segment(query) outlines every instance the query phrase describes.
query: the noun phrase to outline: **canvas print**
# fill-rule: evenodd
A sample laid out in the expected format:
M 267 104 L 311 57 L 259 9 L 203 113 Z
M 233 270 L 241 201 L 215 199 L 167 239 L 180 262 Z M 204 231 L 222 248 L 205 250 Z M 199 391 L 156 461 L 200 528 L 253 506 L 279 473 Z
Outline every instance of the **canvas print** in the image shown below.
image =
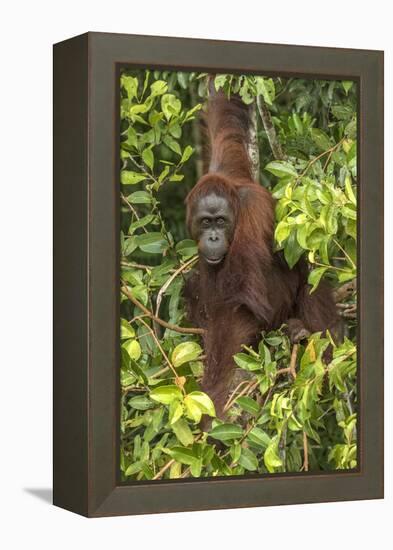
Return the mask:
M 120 473 L 123 482 L 299 473 L 345 470 L 358 468 L 356 417 L 358 404 L 356 275 L 357 227 L 357 85 L 354 81 L 322 80 L 243 74 L 215 74 L 123 66 L 119 77 L 120 233 Z

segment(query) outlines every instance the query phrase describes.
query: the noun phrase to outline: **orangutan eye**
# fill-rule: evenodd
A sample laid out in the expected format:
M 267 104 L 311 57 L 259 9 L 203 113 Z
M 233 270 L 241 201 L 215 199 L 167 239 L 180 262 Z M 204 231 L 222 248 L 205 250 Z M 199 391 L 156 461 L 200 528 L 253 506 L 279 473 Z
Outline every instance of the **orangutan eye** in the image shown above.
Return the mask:
M 210 221 L 209 218 L 203 218 L 201 221 L 201 226 L 203 227 L 207 227 L 210 225 Z
M 221 226 L 225 225 L 225 219 L 221 217 L 220 216 L 217 220 L 217 225 Z

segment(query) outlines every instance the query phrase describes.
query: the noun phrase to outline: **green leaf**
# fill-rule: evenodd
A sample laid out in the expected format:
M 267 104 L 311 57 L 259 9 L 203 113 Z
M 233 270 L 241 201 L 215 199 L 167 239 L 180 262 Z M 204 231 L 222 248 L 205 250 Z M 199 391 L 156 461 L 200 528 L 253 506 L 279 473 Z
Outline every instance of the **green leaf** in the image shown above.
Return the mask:
M 248 439 L 254 444 L 263 448 L 267 448 L 271 442 L 271 438 L 269 436 L 265 431 L 258 427 L 254 427 L 250 432 L 248 436 Z
M 275 238 L 278 244 L 281 245 L 281 244 L 289 235 L 291 231 L 291 228 L 289 224 L 285 221 L 280 221 L 276 227 L 275 232 Z
M 136 149 L 138 145 L 138 138 L 137 134 L 135 130 L 132 126 L 130 126 L 127 131 L 127 140 L 120 145 L 125 146 L 125 148 Z
M 203 414 L 207 414 L 212 417 L 216 416 L 214 404 L 210 398 L 206 393 L 198 391 L 193 391 L 187 395 L 184 401 L 189 402 L 191 401 L 197 405 Z
M 136 286 L 143 285 L 143 271 L 139 269 L 130 268 L 126 267 L 122 267 L 121 270 L 121 278 L 126 281 L 129 282 L 132 286 Z
M 183 407 L 180 401 L 176 400 L 174 400 L 170 403 L 169 410 L 169 424 L 173 424 L 179 420 L 183 414 Z
M 121 77 L 121 85 L 126 91 L 128 99 L 132 99 L 136 96 L 138 87 L 138 78 L 129 76 L 123 75 Z
M 191 464 L 190 470 L 193 477 L 200 477 L 202 468 L 202 461 L 199 457 L 199 459 L 195 460 L 193 464 Z
M 340 283 L 343 283 L 351 280 L 355 278 L 356 276 L 356 272 L 357 271 L 348 269 L 349 270 L 340 271 L 338 274 L 338 279 Z
M 144 233 L 137 236 L 138 247 L 145 252 L 150 253 L 161 253 L 168 247 L 168 243 L 163 237 L 161 233 L 157 232 L 153 232 L 149 233 Z
M 167 90 L 167 84 L 166 82 L 161 80 L 157 80 L 150 86 L 151 94 L 152 96 L 156 96 L 163 95 Z
M 177 72 L 177 79 L 179 84 L 183 89 L 187 89 L 188 83 L 189 73 L 179 72 Z
M 129 229 L 129 233 L 132 234 L 135 230 L 139 228 L 144 227 L 155 220 L 157 220 L 156 216 L 152 215 L 154 214 L 150 214 L 148 215 L 143 217 L 138 220 L 137 220 L 130 225 Z
M 321 229 L 313 229 L 311 226 L 311 234 L 310 232 L 307 238 L 307 247 L 315 252 L 320 246 L 321 241 L 326 238 L 325 232 Z
M 142 461 L 138 461 L 136 462 L 135 462 L 129 466 L 128 467 L 125 472 L 125 476 L 130 476 L 135 474 L 141 471 L 142 469 Z
M 346 206 L 342 207 L 341 211 L 342 215 L 350 219 L 355 220 L 356 220 L 356 209 L 351 205 L 347 207 Z
M 246 470 L 253 471 L 257 470 L 258 466 L 258 462 L 257 458 L 253 452 L 250 449 L 246 448 L 242 448 L 241 450 L 241 454 L 238 461 L 240 465 L 244 467 Z
M 303 124 L 298 114 L 296 113 L 295 112 L 292 116 L 292 119 L 294 123 L 296 130 L 299 135 L 302 135 L 303 133 Z
M 325 151 L 331 148 L 332 144 L 328 135 L 323 131 L 319 129 L 315 128 L 311 128 L 310 130 L 311 136 L 313 140 L 316 145 L 321 151 Z
M 346 176 L 345 181 L 345 188 L 346 194 L 348 198 L 352 203 L 352 204 L 356 205 L 356 197 L 353 191 L 351 183 L 351 178 L 350 176 Z
M 260 406 L 255 400 L 251 398 L 246 396 L 243 396 L 236 399 L 236 403 L 244 410 L 249 413 L 255 416 L 258 415 L 258 414 L 260 410 Z
M 146 410 L 154 407 L 155 405 L 148 397 L 144 395 L 140 395 L 132 398 L 128 401 L 128 405 L 134 409 L 137 410 Z
M 228 75 L 226 74 L 219 74 L 215 76 L 214 82 L 215 90 L 217 91 L 224 86 L 228 77 Z
M 181 109 L 181 104 L 180 100 L 176 98 L 173 94 L 164 94 L 161 99 L 161 107 L 164 114 L 168 121 L 173 115 L 178 115 Z
M 184 418 L 181 418 L 175 422 L 172 426 L 173 431 L 180 442 L 185 446 L 189 446 L 194 442 L 194 438 L 190 428 L 187 422 Z M 180 458 L 174 457 L 181 462 Z
M 348 95 L 348 91 L 352 88 L 354 82 L 352 81 L 342 81 L 342 85 L 345 91 L 346 95 Z
M 191 466 L 194 462 L 198 460 L 198 457 L 194 453 L 192 449 L 177 446 L 167 450 L 168 454 L 177 461 L 183 464 Z
M 275 95 L 275 88 L 273 79 L 267 79 L 263 77 L 256 76 L 255 79 L 256 86 L 256 90 L 258 95 L 262 95 L 264 100 L 268 105 L 272 105 Z
M 240 457 L 242 448 L 240 444 L 238 442 L 234 442 L 231 446 L 230 451 L 231 457 L 233 462 L 238 462 L 238 461 Z
M 339 105 L 332 105 L 331 109 L 333 116 L 339 120 L 347 121 L 351 118 L 354 113 L 353 109 L 349 106 L 343 105 L 337 104 Z
M 135 204 L 149 204 L 153 201 L 149 193 L 145 191 L 137 191 L 127 196 L 127 199 L 130 203 Z
M 183 122 L 186 122 L 195 118 L 195 113 L 201 109 L 202 109 L 203 105 L 202 103 L 199 103 L 197 104 L 189 110 L 187 112 L 184 118 Z
M 293 414 L 288 418 L 288 428 L 292 431 L 298 431 L 302 429 L 302 425 Z
M 158 183 L 159 181 L 160 185 L 167 176 L 170 170 L 170 168 L 167 164 L 164 169 L 161 172 L 158 178 Z
M 196 402 L 191 398 L 187 395 L 184 400 L 184 402 L 186 409 L 187 416 L 188 416 L 194 421 L 198 423 L 200 422 L 202 416 L 202 412 L 200 408 Z
M 147 305 L 148 299 L 148 292 L 146 286 L 142 285 L 137 285 L 139 286 L 134 286 L 132 289 L 132 294 L 140 301 L 145 305 Z
M 184 175 L 182 174 L 173 174 L 173 175 L 169 177 L 169 181 L 178 182 L 178 181 L 182 181 L 184 179 Z
M 176 461 L 171 465 L 170 470 L 169 478 L 172 479 L 176 479 L 180 477 L 181 473 L 181 463 L 180 463 Z
M 244 353 L 238 353 L 233 357 L 236 364 L 241 368 L 245 370 L 250 371 L 260 370 L 262 365 L 258 362 L 252 357 L 251 356 Z
M 132 119 L 140 121 L 139 120 L 141 117 L 138 118 L 137 115 L 140 113 L 144 113 L 149 110 L 149 104 L 145 103 L 141 103 L 143 104 L 135 104 L 130 107 L 129 112 Z
M 154 164 L 154 155 L 151 149 L 152 148 L 146 148 L 142 153 L 142 158 L 146 165 L 152 170 L 153 170 Z
M 175 385 L 168 385 L 166 386 L 161 386 L 151 390 L 150 394 L 150 398 L 160 403 L 167 405 L 171 404 L 175 400 L 182 400 L 182 393 L 180 389 Z
M 313 286 L 310 292 L 311 292 L 315 291 L 318 286 L 321 279 L 324 274 L 327 270 L 329 268 L 323 267 L 318 267 L 310 272 L 308 276 L 308 283 Z
M 276 346 L 280 345 L 281 342 L 282 344 L 283 338 L 282 336 L 276 336 L 272 335 L 274 336 L 266 336 L 264 339 L 265 342 L 272 346 Z
M 142 174 L 133 171 L 123 170 L 122 169 L 120 176 L 120 180 L 123 185 L 133 185 L 138 183 L 146 179 L 146 176 Z
M 129 370 L 133 373 L 135 377 L 139 379 L 142 383 L 146 384 L 149 382 L 148 381 L 147 377 L 143 371 L 138 365 L 134 359 L 130 358 L 129 359 Z M 122 348 L 122 352 L 123 350 L 125 348 Z M 128 352 L 124 352 L 127 353 L 128 355 Z
M 182 156 L 180 162 L 183 163 L 184 163 L 190 158 L 194 151 L 193 147 L 187 145 L 182 154 Z
M 298 243 L 296 236 L 297 230 L 291 232 L 291 233 L 285 244 L 284 253 L 285 258 L 291 270 L 298 261 L 302 255 L 304 251 L 302 247 Z
M 187 362 L 197 359 L 202 352 L 202 349 L 198 343 L 194 342 L 183 342 L 175 347 L 172 353 L 172 362 L 175 367 L 178 367 Z
M 176 250 L 180 255 L 185 257 L 192 256 L 196 255 L 198 250 L 197 245 L 195 241 L 190 239 L 186 239 L 181 241 L 175 246 Z
M 279 456 L 278 451 L 279 437 L 277 434 L 271 441 L 265 451 L 264 456 L 264 462 L 267 469 L 269 473 L 274 473 L 276 469 L 282 467 L 282 462 Z
M 297 173 L 296 170 L 292 164 L 286 161 L 272 161 L 266 165 L 265 169 L 274 175 L 280 178 L 284 177 L 289 176 L 297 177 Z
M 140 345 L 138 341 L 134 339 L 131 339 L 124 342 L 123 346 L 127 351 L 130 357 L 136 361 L 140 358 L 141 354 L 141 349 Z
M 302 248 L 306 250 L 308 249 L 307 240 L 308 235 L 311 227 L 309 222 L 306 222 L 305 224 L 297 228 L 296 236 L 299 244 Z
M 214 475 L 217 475 L 217 473 L 221 475 L 229 475 L 233 474 L 233 472 L 228 466 L 224 460 L 218 456 L 219 455 L 214 454 L 211 460 L 211 464 L 214 472 Z
M 123 339 L 132 338 L 135 336 L 135 332 L 133 328 L 126 319 L 121 319 L 120 322 L 120 338 Z
M 169 135 L 166 135 L 163 139 L 164 144 L 170 149 L 179 155 L 181 155 L 181 149 L 179 143 L 173 138 Z
M 227 441 L 229 440 L 241 438 L 242 434 L 242 428 L 235 424 L 228 423 L 224 423 L 216 426 L 210 430 L 209 435 L 215 439 L 222 441 Z

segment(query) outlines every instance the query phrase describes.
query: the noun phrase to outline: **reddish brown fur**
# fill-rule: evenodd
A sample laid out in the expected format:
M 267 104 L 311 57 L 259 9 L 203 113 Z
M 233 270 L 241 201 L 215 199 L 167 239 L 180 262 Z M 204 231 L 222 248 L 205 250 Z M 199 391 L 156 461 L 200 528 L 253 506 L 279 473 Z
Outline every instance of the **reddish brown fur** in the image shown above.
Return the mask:
M 189 227 L 198 199 L 211 193 L 225 196 L 229 201 L 235 215 L 236 222 L 234 235 L 225 259 L 219 267 L 211 267 L 201 259 L 198 269 L 187 282 L 185 293 L 190 320 L 205 329 L 204 343 L 206 358 L 202 389 L 210 395 L 215 403 L 218 416 L 222 416 L 234 370 L 233 355 L 241 350 L 241 344 L 251 344 L 256 341 L 261 330 L 277 329 L 285 322 L 298 328 L 299 324 L 311 332 L 333 329 L 337 321 L 336 309 L 329 288 L 323 284 L 311 295 L 307 283 L 307 265 L 302 259 L 291 271 L 280 253 L 273 254 L 274 212 L 274 201 L 269 191 L 251 179 L 250 165 L 247 149 L 249 118 L 248 108 L 237 98 L 227 99 L 221 94 L 212 93 L 209 99 L 207 121 L 211 150 L 210 171 L 199 180 L 186 199 L 187 209 L 187 222 Z

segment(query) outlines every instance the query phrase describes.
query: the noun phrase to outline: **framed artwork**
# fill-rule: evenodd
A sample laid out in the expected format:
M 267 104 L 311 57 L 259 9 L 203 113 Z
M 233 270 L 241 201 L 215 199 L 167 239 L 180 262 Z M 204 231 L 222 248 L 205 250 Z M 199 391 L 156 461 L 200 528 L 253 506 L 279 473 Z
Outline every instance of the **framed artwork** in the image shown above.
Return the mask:
M 54 45 L 54 504 L 89 517 L 376 498 L 383 497 L 383 52 L 373 51 L 93 33 L 89 33 Z

